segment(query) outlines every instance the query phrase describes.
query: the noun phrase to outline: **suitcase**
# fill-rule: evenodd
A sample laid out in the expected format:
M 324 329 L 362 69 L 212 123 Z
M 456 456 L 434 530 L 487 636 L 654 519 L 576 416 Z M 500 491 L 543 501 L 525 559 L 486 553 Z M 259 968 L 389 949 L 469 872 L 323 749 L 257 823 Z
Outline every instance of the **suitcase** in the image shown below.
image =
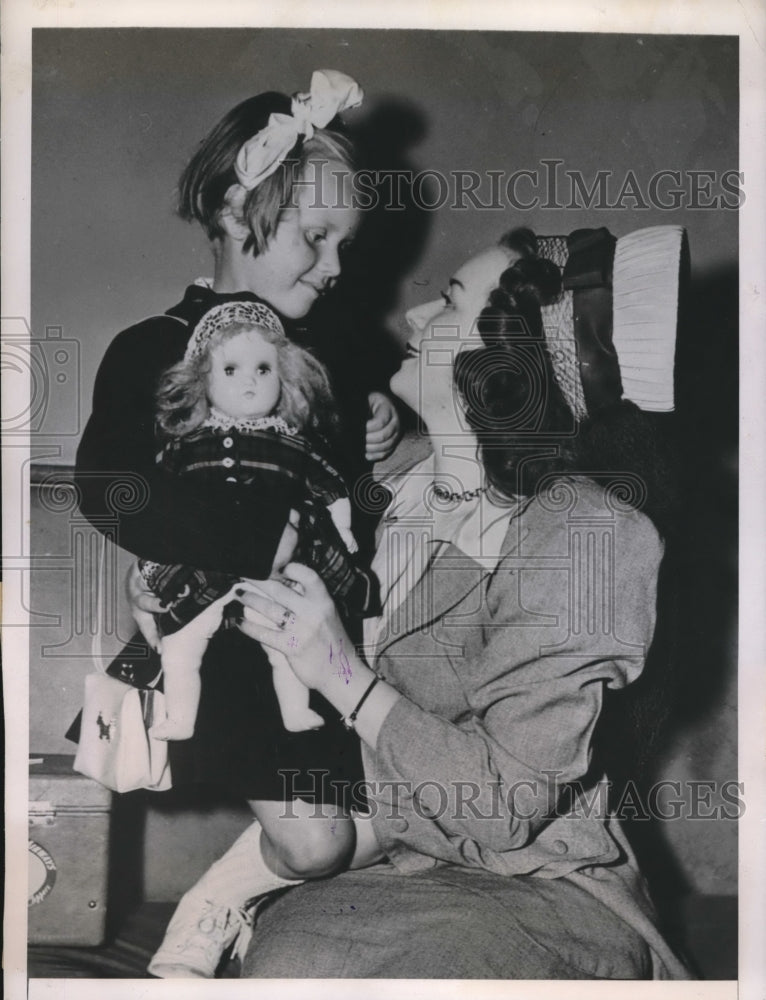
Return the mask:
M 65 755 L 31 755 L 30 760 L 29 800 L 29 829 L 28 944 L 47 944 L 93 946 L 103 943 L 105 934 L 108 870 L 108 852 L 112 793 L 100 784 L 72 771 L 73 756 Z

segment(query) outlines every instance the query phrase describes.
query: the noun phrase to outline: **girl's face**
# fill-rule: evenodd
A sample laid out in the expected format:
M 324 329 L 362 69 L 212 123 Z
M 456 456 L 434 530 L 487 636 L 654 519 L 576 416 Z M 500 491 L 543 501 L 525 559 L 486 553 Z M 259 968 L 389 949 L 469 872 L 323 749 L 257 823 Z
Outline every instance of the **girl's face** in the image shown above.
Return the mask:
M 500 275 L 519 255 L 501 247 L 493 247 L 472 257 L 457 270 L 438 299 L 413 308 L 406 313 L 406 320 L 412 334 L 407 346 L 408 353 L 399 370 L 391 379 L 391 390 L 421 416 L 432 434 L 465 433 L 460 420 L 453 380 L 453 365 L 458 352 L 482 347 L 477 321 L 482 309 L 487 305 L 490 292 L 498 286 Z
M 279 374 L 277 350 L 274 344 L 268 342 L 259 329 L 240 332 L 210 350 L 210 370 L 207 377 L 207 393 L 209 404 L 226 415 L 236 418 L 255 418 L 268 415 L 274 411 L 280 397 L 281 385 Z
M 354 236 L 359 220 L 359 211 L 352 208 L 351 187 L 352 174 L 344 165 L 337 162 L 324 163 L 320 168 L 310 161 L 302 182 L 294 188 L 295 207 L 287 208 L 283 213 L 280 223 L 263 252 L 252 258 L 248 266 L 249 288 L 286 318 L 299 319 L 306 315 L 322 293 L 330 289 L 341 273 L 342 253 Z

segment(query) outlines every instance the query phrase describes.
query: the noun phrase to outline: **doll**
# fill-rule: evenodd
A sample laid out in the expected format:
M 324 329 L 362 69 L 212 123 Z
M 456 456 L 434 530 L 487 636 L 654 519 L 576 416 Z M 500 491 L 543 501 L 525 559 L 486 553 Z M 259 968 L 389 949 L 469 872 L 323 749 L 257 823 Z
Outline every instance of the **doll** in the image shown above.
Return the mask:
M 183 360 L 164 372 L 157 394 L 157 422 L 165 439 L 157 461 L 168 473 L 245 486 L 253 505 L 253 531 L 258 532 L 258 510 L 283 505 L 284 529 L 271 570 L 276 573 L 297 554 L 318 571 L 343 609 L 362 610 L 371 596 L 370 579 L 348 559 L 357 548 L 351 529 L 351 505 L 343 479 L 304 435 L 320 436 L 332 430 L 335 420 L 331 390 L 325 368 L 307 351 L 289 341 L 275 312 L 261 302 L 233 301 L 215 307 L 203 316 L 190 338 Z M 186 740 L 193 735 L 201 688 L 200 667 L 207 645 L 240 591 L 254 586 L 228 574 L 184 566 L 166 566 L 142 558 L 140 568 L 146 582 L 167 607 L 158 617 L 167 719 L 152 726 L 151 735 L 164 740 Z M 273 666 L 273 680 L 285 728 L 291 732 L 320 727 L 324 720 L 308 706 L 308 692 L 286 664 L 279 663 Z M 273 551 L 273 538 L 264 542 Z

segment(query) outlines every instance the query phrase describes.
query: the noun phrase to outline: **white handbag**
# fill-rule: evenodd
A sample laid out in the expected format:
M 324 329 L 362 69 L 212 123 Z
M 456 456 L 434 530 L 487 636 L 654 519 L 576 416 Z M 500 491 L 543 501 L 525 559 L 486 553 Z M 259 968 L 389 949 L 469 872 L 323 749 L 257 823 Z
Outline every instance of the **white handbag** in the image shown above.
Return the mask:
M 78 747 L 73 766 L 74 770 L 95 780 L 116 792 L 126 792 L 141 788 L 162 791 L 171 788 L 171 779 L 167 741 L 153 738 L 148 732 L 154 722 L 165 718 L 164 694 L 154 688 L 161 675 L 138 678 L 127 663 L 122 663 L 120 656 L 105 672 L 102 667 L 101 638 L 104 564 L 107 541 L 102 539 L 98 584 L 96 629 L 93 638 L 93 658 L 98 669 L 85 677 L 85 697 L 81 715 Z M 114 670 L 134 683 L 128 683 L 113 675 Z
M 73 768 L 118 793 L 143 788 L 161 791 L 171 788 L 167 741 L 154 739 L 148 732 L 155 718 L 164 718 L 164 695 L 152 688 L 136 688 L 102 672 L 96 672 L 85 676 L 85 695 L 78 748 Z

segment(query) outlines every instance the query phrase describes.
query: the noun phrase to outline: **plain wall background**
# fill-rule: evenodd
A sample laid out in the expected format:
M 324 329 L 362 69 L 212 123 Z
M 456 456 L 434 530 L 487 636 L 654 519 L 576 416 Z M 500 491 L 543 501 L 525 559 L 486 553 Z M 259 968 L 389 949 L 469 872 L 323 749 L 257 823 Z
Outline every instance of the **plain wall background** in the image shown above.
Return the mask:
M 373 147 L 379 167 L 442 171 L 541 170 L 542 159 L 563 159 L 562 169 L 581 171 L 589 184 L 598 170 L 613 170 L 615 196 L 630 169 L 644 190 L 657 170 L 725 172 L 737 168 L 737 39 L 484 32 L 292 30 L 44 30 L 34 32 L 32 223 L 33 331 L 41 339 L 52 325 L 80 343 L 81 374 L 76 395 L 70 380 L 60 392 L 55 382 L 43 429 L 57 435 L 87 418 L 93 378 L 106 345 L 119 330 L 178 301 L 187 282 L 212 270 L 204 234 L 173 215 L 177 176 L 203 136 L 229 107 L 261 90 L 306 90 L 313 68 L 336 67 L 359 79 L 368 95 L 362 108 L 348 116 Z M 647 225 L 680 224 L 688 228 L 695 276 L 701 280 L 737 262 L 737 212 L 705 210 L 443 210 L 390 218 L 387 236 L 397 260 L 363 277 L 381 298 L 394 326 L 402 309 L 437 293 L 447 275 L 472 251 L 492 243 L 510 226 L 524 224 L 542 233 L 569 232 L 581 226 L 606 225 L 616 236 Z M 63 462 L 72 462 L 77 438 L 57 439 Z M 518 194 L 525 199 L 531 187 L 520 181 Z
M 40 460 L 69 466 L 89 407 L 93 378 L 108 342 L 121 328 L 175 303 L 190 280 L 211 270 L 203 233 L 175 218 L 173 200 L 176 178 L 197 143 L 222 114 L 240 100 L 264 89 L 305 90 L 313 68 L 338 67 L 358 79 L 367 92 L 364 107 L 349 117 L 380 168 L 489 171 L 536 170 L 546 158 L 564 160 L 562 169 L 581 171 L 590 185 L 598 170 L 613 170 L 615 194 L 630 169 L 644 190 L 658 169 L 689 171 L 737 170 L 737 38 L 391 31 L 78 29 L 36 31 L 33 44 L 32 325 L 49 367 L 40 389 L 40 421 L 34 451 Z M 655 767 L 656 777 L 718 781 L 736 778 L 736 637 L 737 213 L 684 207 L 674 210 L 561 209 L 407 212 L 386 218 L 384 252 L 361 241 L 353 275 L 377 321 L 396 331 L 401 309 L 436 294 L 450 271 L 475 249 L 494 242 L 504 230 L 520 223 L 547 234 L 604 224 L 617 236 L 644 226 L 677 223 L 688 229 L 692 262 L 690 319 L 681 348 L 681 417 L 687 428 L 690 493 L 685 555 L 684 632 L 679 658 L 682 697 Z M 76 514 L 37 500 L 32 512 L 34 553 L 49 562 L 32 579 L 31 745 L 36 751 L 72 752 L 62 735 L 80 701 L 95 616 L 91 573 L 74 577 Z M 207 815 L 151 807 L 146 825 L 146 882 L 153 899 L 176 896 L 230 834 Z M 681 886 L 717 893 L 736 892 L 736 824 L 688 819 L 662 825 L 663 843 Z M 188 848 L 181 856 L 172 846 L 180 837 Z

